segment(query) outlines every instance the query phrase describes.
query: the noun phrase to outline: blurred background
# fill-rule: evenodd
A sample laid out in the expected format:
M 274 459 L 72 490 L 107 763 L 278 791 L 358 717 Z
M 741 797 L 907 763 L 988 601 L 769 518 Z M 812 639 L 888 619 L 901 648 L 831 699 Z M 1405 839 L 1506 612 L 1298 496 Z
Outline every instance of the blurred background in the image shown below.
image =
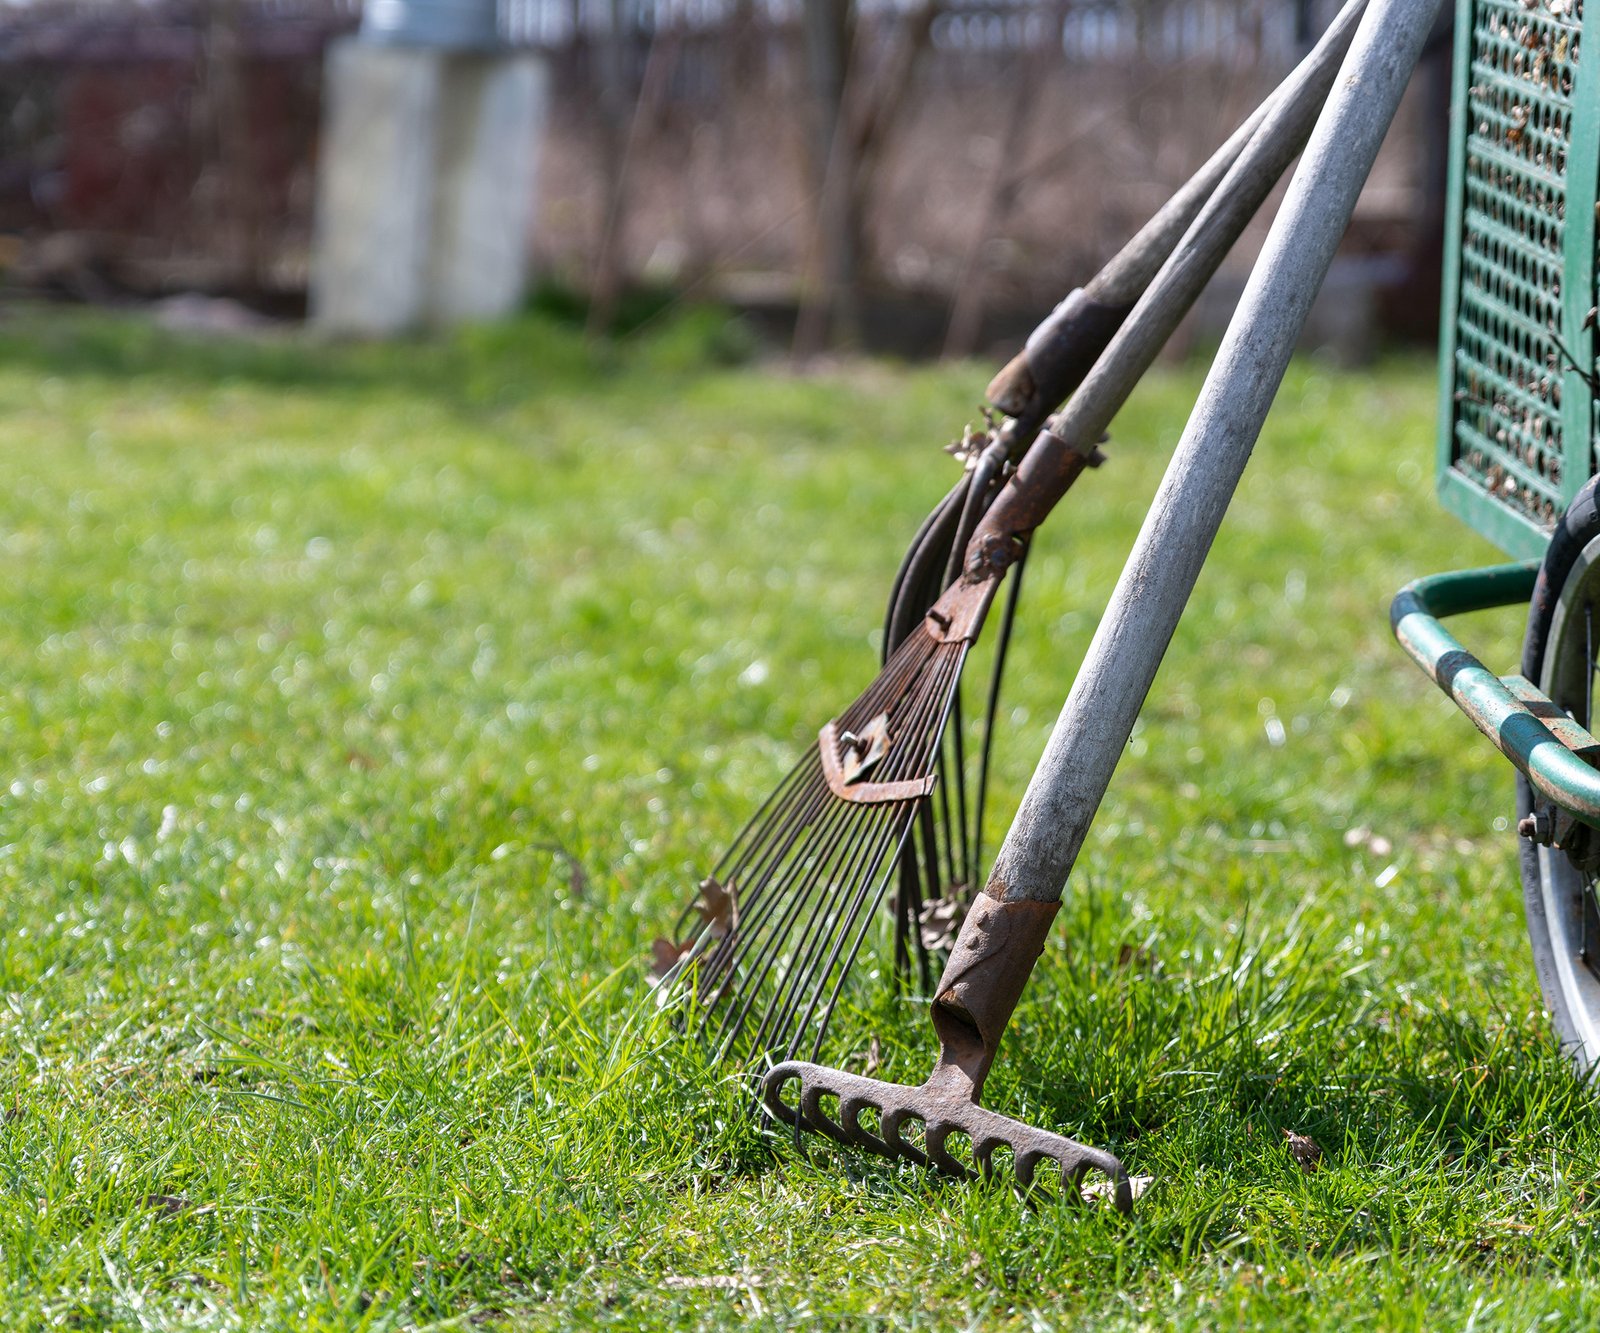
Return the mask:
M 508 313 L 531 300 L 565 307 L 599 334 L 675 301 L 717 301 L 741 311 L 769 340 L 802 356 L 847 347 L 926 357 L 1007 351 L 1060 296 L 1092 274 L 1310 46 L 1335 8 L 1320 0 L 370 0 L 8 0 L 0 9 L 0 266 L 7 295 L 113 304 L 157 302 L 170 320 L 220 326 L 306 318 L 335 333 L 379 335 Z M 1311 332 L 1353 360 L 1387 340 L 1431 338 L 1436 320 L 1449 59 L 1447 34 L 1438 34 L 1367 190 Z M 1249 236 L 1184 335 L 1205 339 L 1223 323 L 1257 239 Z

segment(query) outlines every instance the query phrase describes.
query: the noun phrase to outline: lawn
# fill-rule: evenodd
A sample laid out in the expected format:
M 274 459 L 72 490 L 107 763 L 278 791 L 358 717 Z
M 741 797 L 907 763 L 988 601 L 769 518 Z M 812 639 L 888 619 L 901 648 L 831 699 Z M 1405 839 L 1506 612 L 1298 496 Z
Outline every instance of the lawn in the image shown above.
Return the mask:
M 1406 359 L 1354 374 L 1297 362 L 1076 871 L 1053 937 L 989 1081 L 991 1105 L 1110 1148 L 1154 1181 L 1130 1221 L 787 1142 L 746 1119 L 740 1084 L 654 1014 L 644 979 L 650 941 L 799 750 L 873 675 L 882 601 L 901 545 L 953 475 L 941 448 L 973 413 L 987 370 L 853 365 L 806 377 L 718 360 L 738 343 L 713 315 L 672 321 L 604 354 L 536 317 L 433 344 L 332 349 L 281 336 L 255 343 L 182 340 L 127 319 L 11 314 L 0 331 L 0 715 L 0 1327 L 30 1329 L 811 1326 L 1523 1328 L 1600 1320 L 1600 1106 L 1553 1049 L 1524 943 L 1509 770 L 1389 640 L 1387 598 L 1411 575 L 1497 558 L 1432 499 L 1432 368 Z M 1199 384 L 1198 368 L 1155 377 L 1115 426 L 1107 465 L 1078 486 L 1038 541 L 1016 646 L 993 832 L 998 836 L 1063 697 Z M 933 1053 L 921 1006 L 865 965 L 840 1014 L 832 1050 L 856 1069 L 875 1038 L 887 1077 L 919 1079 Z M 1462 632 L 1506 670 L 1521 631 L 1514 613 L 1473 618 Z M 1305 1174 L 1285 1148 L 1290 1129 L 1321 1144 L 1323 1169 Z

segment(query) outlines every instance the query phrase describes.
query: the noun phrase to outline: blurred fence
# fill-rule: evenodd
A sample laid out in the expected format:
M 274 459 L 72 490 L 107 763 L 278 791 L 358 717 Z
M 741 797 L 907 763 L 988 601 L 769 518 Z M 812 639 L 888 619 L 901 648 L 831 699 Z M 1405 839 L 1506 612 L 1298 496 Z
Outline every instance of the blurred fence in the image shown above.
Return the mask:
M 843 111 L 863 140 L 850 165 L 856 268 L 865 284 L 950 306 L 965 299 L 969 342 L 986 308 L 1032 307 L 1079 279 L 1164 197 L 1287 68 L 1332 14 L 1329 0 L 868 0 L 855 5 Z M 305 285 L 324 47 L 359 22 L 359 0 L 17 0 L 0 6 L 0 230 L 27 243 L 14 274 L 75 289 L 208 287 L 293 294 Z M 621 282 L 645 277 L 791 304 L 816 288 L 829 163 L 820 160 L 802 0 L 501 0 L 501 28 L 508 41 L 548 53 L 554 92 L 533 246 L 538 263 L 584 287 L 612 268 Z M 1380 172 L 1367 215 L 1402 231 L 1413 217 L 1426 154 L 1404 136 Z
M 0 229 L 29 243 L 11 264 L 24 278 L 90 297 L 127 288 L 201 287 L 291 291 L 303 283 L 320 106 L 320 60 L 329 36 L 356 26 L 360 0 L 158 0 L 151 4 L 47 0 L 0 9 Z

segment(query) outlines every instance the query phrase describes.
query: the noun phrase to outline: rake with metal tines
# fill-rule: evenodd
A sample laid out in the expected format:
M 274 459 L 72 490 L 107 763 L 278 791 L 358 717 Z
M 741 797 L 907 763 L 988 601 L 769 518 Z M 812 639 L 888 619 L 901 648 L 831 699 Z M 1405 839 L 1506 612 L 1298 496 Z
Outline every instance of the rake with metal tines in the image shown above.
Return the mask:
M 1351 31 L 1362 0 L 1353 0 L 1291 80 L 1280 89 L 1167 260 L 1060 414 L 1039 432 L 991 505 L 962 506 L 975 515 L 957 577 L 892 653 L 879 676 L 847 710 L 821 730 L 818 741 L 751 820 L 701 889 L 697 905 L 704 927 L 667 975 L 669 983 L 691 978 L 703 1002 L 703 1027 L 720 1052 L 784 1060 L 809 1043 L 815 1056 L 846 978 L 867 940 L 913 823 L 937 787 L 941 744 L 966 658 L 1003 579 L 1025 551 L 1032 532 L 1087 467 L 1100 461 L 1097 446 L 1111 420 L 1303 142 Z M 1002 438 L 984 452 L 1009 447 Z
M 908 1159 L 965 1177 L 971 1168 L 949 1148 L 953 1135 L 968 1136 L 975 1167 L 989 1169 L 1002 1146 L 1015 1154 L 1018 1182 L 1029 1185 L 1046 1159 L 1057 1163 L 1065 1186 L 1078 1190 L 1090 1170 L 1107 1176 L 1114 1205 L 1129 1209 L 1132 1189 L 1121 1163 L 1111 1155 L 983 1109 L 977 1102 L 1006 1024 L 1037 959 L 1078 853 L 1245 468 L 1295 344 L 1437 10 L 1438 0 L 1372 0 L 1249 282 L 984 890 L 966 916 L 930 1009 L 941 1052 L 932 1074 L 921 1087 L 882 1082 L 798 1061 L 777 1064 L 764 1079 L 763 1102 L 778 1120 L 891 1158 Z M 904 1133 L 913 1122 L 922 1125 L 921 1147 Z M 1031 452 L 1012 486 L 1022 482 L 1035 460 Z M 1141 320 L 1136 308 L 1123 333 Z
M 938 1061 L 926 1082 L 918 1087 L 894 1084 L 806 1062 L 787 1062 L 774 1067 L 764 1079 L 763 1104 L 780 1122 L 822 1134 L 843 1145 L 926 1166 L 963 1179 L 994 1172 L 999 1150 L 1007 1152 L 1015 1180 L 1025 1191 L 1036 1184 L 1040 1165 L 1054 1162 L 1061 1186 L 1080 1191 L 1090 1171 L 1105 1176 L 1111 1202 L 1122 1212 L 1132 1207 L 1131 1183 L 1121 1162 L 1112 1154 L 983 1108 L 978 1102 L 1004 1028 L 1040 953 L 1058 903 L 1001 902 L 985 891 L 971 909 L 949 959 L 930 1013 L 941 1046 Z M 949 1151 L 949 1140 L 958 1133 L 970 1141 L 971 1164 Z M 792 1106 L 783 1099 L 784 1090 L 795 1080 L 800 1084 L 799 1102 Z M 922 1126 L 922 1147 L 907 1137 L 903 1131 L 912 1123 Z M 861 1123 L 867 1113 L 877 1114 L 876 1132 Z M 827 1098 L 837 1102 L 837 1113 L 829 1114 Z

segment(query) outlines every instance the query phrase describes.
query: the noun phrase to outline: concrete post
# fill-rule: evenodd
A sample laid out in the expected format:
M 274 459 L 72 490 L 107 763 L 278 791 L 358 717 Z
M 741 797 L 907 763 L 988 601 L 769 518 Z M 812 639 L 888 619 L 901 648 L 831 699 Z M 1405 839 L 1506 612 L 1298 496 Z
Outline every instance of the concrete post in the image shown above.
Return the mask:
M 545 71 L 538 57 L 524 53 L 448 50 L 351 38 L 332 44 L 325 69 L 326 105 L 312 260 L 310 315 L 315 327 L 333 333 L 383 337 L 427 325 L 500 317 L 518 307 L 526 285 L 529 230 L 534 208 L 538 151 L 547 106 Z

